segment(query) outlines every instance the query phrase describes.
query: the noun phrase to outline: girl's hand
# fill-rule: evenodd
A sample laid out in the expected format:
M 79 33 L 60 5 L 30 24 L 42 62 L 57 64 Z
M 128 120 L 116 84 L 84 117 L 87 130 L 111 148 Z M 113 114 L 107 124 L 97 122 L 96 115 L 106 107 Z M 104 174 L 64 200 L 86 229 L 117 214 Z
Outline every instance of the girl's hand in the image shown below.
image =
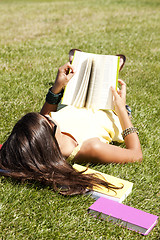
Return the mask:
M 116 114 L 118 114 L 120 110 L 125 109 L 126 101 L 126 86 L 125 82 L 119 79 L 118 80 L 119 84 L 120 82 L 121 87 L 122 88 L 117 90 L 117 92 L 112 86 L 111 88 L 114 98 L 115 111 L 118 113 Z
M 66 86 L 69 81 L 73 76 L 75 73 L 73 66 L 68 62 L 69 63 L 67 63 L 58 69 L 58 71 L 56 79 L 54 84 L 52 88 L 52 92 L 56 93 L 55 94 L 59 93 L 62 89 L 63 88 Z

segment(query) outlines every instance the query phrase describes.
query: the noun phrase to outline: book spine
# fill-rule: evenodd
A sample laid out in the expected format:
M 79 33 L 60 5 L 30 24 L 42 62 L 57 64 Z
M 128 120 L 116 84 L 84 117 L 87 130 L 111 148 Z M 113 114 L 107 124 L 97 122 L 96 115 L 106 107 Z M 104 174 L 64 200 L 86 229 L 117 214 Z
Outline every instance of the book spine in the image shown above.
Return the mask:
M 120 61 L 120 57 L 118 57 L 117 70 L 116 83 L 116 91 L 118 88 L 118 83 L 119 69 Z

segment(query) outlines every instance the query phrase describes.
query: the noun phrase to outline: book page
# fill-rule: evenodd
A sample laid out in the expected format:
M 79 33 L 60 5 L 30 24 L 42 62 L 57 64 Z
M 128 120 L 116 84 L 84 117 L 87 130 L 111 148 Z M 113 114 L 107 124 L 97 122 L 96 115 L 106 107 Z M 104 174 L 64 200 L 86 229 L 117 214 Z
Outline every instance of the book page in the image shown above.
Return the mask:
M 118 57 L 114 56 L 100 55 L 95 55 L 94 58 L 94 81 L 91 81 L 90 84 L 87 102 L 87 106 L 88 108 L 99 109 L 114 109 L 113 99 L 112 92 L 110 88 L 112 85 L 115 89 L 116 88 L 118 77 L 117 72 L 118 74 L 117 68 L 118 70 Z
M 102 95 L 101 97 L 102 103 L 101 101 L 102 107 L 102 108 L 106 109 L 110 109 L 114 110 L 113 95 L 112 96 L 111 86 L 117 89 L 118 74 L 119 64 L 119 58 L 115 56 L 110 56 L 108 59 L 106 56 L 106 59 L 104 63 L 104 75 L 103 79 L 104 79 L 102 88 L 106 90 L 106 92 L 104 91 L 102 91 Z
M 120 218 L 117 218 L 108 214 L 101 213 L 101 212 L 90 209 L 89 208 L 88 212 L 95 217 L 98 217 L 102 219 L 102 220 L 106 220 L 107 219 L 109 221 L 111 221 L 117 224 L 122 227 L 122 226 L 131 230 L 144 234 L 146 233 L 147 229 L 142 227 L 135 224 L 133 224 L 129 222 L 122 220 L 122 218 L 118 217 Z
M 88 88 L 88 84 L 90 76 L 91 69 L 92 65 L 92 59 L 88 58 L 85 62 L 86 68 L 85 66 L 85 71 L 83 71 L 81 70 L 79 74 L 79 78 L 81 82 L 80 86 L 77 87 L 77 96 L 75 98 L 74 102 L 72 104 L 73 106 L 81 108 L 82 107 L 84 107 L 86 99 L 87 90 Z
M 91 106 L 92 99 L 93 93 L 93 89 L 95 85 L 96 74 L 95 61 L 93 57 L 92 63 L 92 67 L 90 77 L 88 90 L 86 98 L 86 103 L 85 107 L 88 108 L 92 107 Z
M 71 78 L 66 87 L 64 93 L 62 100 L 62 104 L 71 105 L 73 104 L 81 86 L 83 77 L 85 74 L 85 72 L 87 64 L 87 56 L 84 54 L 80 52 L 76 51 L 74 57 L 73 63 L 72 64 L 75 69 L 76 72 L 74 76 Z
M 93 55 L 93 65 L 92 70 L 91 77 L 89 85 L 89 89 L 86 103 L 86 107 L 89 108 L 97 109 L 100 107 L 101 99 L 102 86 L 104 79 L 103 81 L 104 73 L 104 56 L 102 55 Z

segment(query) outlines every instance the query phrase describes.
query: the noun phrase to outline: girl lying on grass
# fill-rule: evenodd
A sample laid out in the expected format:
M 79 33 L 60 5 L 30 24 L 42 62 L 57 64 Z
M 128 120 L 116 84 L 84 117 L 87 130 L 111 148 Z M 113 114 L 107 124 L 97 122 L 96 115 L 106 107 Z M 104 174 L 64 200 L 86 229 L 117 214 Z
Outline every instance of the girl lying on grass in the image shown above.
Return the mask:
M 74 74 L 75 72 L 71 64 L 68 61 L 64 66 L 60 67 L 54 84 L 50 89 L 46 97 L 46 101 L 43 106 L 40 113 L 29 113 L 22 117 L 16 124 L 7 140 L 3 145 L 0 151 L 0 174 L 23 180 L 36 180 L 51 186 L 56 190 L 65 195 L 81 194 L 85 192 L 87 188 L 91 189 L 95 185 L 102 185 L 114 190 L 117 187 L 109 183 L 101 180 L 94 175 L 78 172 L 70 165 L 71 161 L 79 162 L 106 163 L 124 163 L 142 161 L 142 155 L 141 148 L 136 128 L 134 128 L 128 115 L 125 107 L 126 101 L 126 84 L 120 79 L 121 89 L 117 91 L 112 88 L 112 92 L 114 96 L 114 101 L 116 114 L 111 111 L 93 110 L 83 108 L 79 109 L 70 106 L 66 106 L 57 112 L 57 107 L 63 94 L 63 89 Z M 113 141 L 117 141 L 122 142 L 124 137 L 126 148 L 123 148 L 108 144 Z

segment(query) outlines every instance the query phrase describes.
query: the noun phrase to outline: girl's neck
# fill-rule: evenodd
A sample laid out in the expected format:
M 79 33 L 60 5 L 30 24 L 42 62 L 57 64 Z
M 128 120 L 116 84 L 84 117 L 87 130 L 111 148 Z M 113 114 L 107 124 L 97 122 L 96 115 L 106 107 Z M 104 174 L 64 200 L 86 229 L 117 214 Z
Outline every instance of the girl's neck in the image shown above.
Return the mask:
M 71 135 L 67 133 L 63 132 L 61 134 L 61 139 L 62 140 L 58 141 L 60 149 L 62 153 L 62 155 L 66 158 L 71 154 L 74 149 L 78 144 L 75 138 Z

